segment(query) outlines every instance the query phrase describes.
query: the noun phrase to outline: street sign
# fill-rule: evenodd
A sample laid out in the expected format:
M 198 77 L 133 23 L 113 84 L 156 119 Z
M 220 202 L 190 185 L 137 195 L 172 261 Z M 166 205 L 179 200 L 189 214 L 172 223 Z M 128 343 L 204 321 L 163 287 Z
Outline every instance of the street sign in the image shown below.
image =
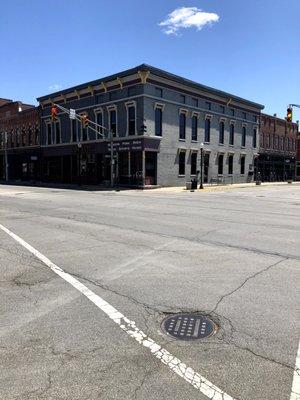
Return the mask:
M 70 114 L 69 115 L 70 119 L 74 119 L 75 121 L 76 117 L 76 110 L 74 109 L 70 109 Z

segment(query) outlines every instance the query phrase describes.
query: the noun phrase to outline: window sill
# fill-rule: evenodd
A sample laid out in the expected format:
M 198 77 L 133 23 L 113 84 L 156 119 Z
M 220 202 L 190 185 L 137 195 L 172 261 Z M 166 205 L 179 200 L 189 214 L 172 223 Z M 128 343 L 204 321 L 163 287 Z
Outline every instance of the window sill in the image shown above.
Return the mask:
M 224 143 L 220 143 L 217 145 L 221 146 L 224 146 Z
M 210 141 L 206 142 L 208 141 L 205 141 L 204 144 L 210 144 Z
M 178 177 L 179 178 L 185 178 L 185 174 L 183 175 L 179 174 Z
M 179 138 L 179 141 L 181 141 L 185 142 L 187 140 L 185 139 Z
M 229 147 L 234 147 L 234 144 L 229 144 Z
M 191 142 L 193 143 L 197 143 L 199 141 L 197 140 L 193 140 L 192 138 Z

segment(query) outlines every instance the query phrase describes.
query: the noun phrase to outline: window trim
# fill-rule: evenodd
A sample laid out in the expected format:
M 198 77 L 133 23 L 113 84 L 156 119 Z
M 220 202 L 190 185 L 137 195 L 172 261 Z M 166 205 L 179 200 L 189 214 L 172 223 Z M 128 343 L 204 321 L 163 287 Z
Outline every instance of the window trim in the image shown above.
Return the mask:
M 187 151 L 188 150 L 184 149 L 179 148 L 178 151 L 178 177 L 185 177 L 186 175 L 186 155 Z M 184 158 L 184 174 L 180 174 L 180 154 L 183 153 L 185 157 Z

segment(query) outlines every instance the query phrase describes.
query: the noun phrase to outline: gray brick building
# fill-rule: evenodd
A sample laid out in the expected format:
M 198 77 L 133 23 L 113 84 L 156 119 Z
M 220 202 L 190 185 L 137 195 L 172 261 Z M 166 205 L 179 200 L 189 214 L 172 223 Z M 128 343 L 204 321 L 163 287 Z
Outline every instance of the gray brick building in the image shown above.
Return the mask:
M 109 141 L 101 136 L 107 131 L 100 129 L 98 135 L 89 128 L 84 129 L 81 123 L 70 120 L 67 114 L 60 112 L 55 123 L 51 122 L 50 110 L 52 102 L 59 104 L 66 108 L 74 108 L 79 113 L 87 113 L 89 119 L 113 131 L 114 171 L 116 183 L 128 185 L 143 185 L 179 186 L 199 175 L 201 147 L 203 148 L 204 182 L 220 182 L 227 183 L 253 181 L 254 161 L 258 154 L 260 113 L 264 106 L 227 93 L 202 85 L 153 67 L 144 64 L 129 70 L 45 96 L 38 98 L 41 108 L 41 144 L 43 160 L 43 176 L 45 180 L 67 182 L 82 182 L 99 184 L 110 180 L 110 172 Z

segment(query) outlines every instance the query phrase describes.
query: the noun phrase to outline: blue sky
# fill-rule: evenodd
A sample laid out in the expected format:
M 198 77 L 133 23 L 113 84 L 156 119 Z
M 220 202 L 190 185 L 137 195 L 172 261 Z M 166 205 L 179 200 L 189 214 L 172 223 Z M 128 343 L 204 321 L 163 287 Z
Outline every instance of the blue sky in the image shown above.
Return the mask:
M 15 0 L 1 3 L 0 26 L 1 59 L 0 66 L 0 96 L 35 104 L 36 97 L 64 88 L 108 75 L 142 63 L 147 63 L 202 83 L 264 104 L 268 113 L 276 113 L 283 118 L 288 103 L 300 103 L 300 0 L 198 0 L 154 0 L 150 1 L 134 0 L 29 0 Z M 300 109 L 295 112 L 295 119 L 300 119 Z M 166 24 L 158 25 L 167 20 Z

